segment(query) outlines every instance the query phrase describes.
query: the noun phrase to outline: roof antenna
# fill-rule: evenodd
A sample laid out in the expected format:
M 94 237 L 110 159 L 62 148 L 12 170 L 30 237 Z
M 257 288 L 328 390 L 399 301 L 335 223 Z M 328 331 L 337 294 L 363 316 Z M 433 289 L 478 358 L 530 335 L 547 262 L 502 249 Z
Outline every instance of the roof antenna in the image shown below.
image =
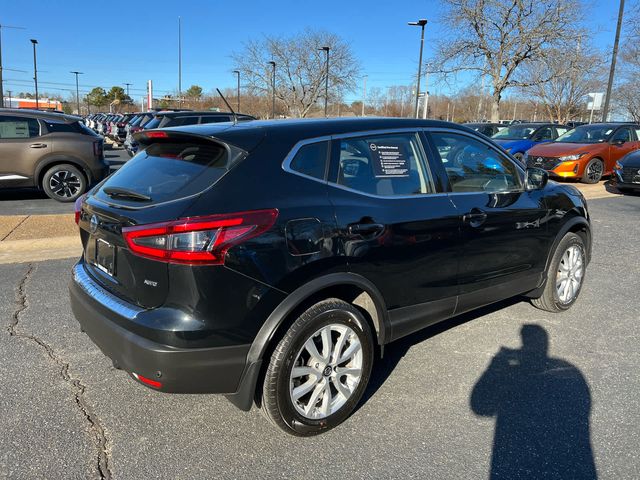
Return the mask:
M 237 124 L 238 118 L 237 120 L 237 115 L 226 99 L 218 88 L 216 88 L 217 93 L 218 93 L 224 102 L 231 112 L 233 116 L 233 125 Z

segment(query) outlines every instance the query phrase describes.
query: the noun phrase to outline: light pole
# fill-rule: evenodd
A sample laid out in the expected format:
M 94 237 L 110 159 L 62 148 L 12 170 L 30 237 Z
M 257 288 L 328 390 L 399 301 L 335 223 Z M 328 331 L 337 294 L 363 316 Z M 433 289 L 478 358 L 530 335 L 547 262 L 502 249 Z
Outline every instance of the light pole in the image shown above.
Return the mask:
M 624 0 L 620 0 L 618 18 L 613 49 L 610 70 L 604 107 L 603 108 L 602 121 L 606 123 L 607 119 L 615 71 L 617 54 L 624 11 Z
M 271 61 L 267 62 L 272 66 L 272 119 L 275 119 L 275 81 L 276 69 L 276 65 L 275 61 Z
M 329 72 L 329 55 L 330 47 L 326 46 L 322 46 L 324 47 L 319 48 L 320 51 L 325 51 L 326 55 L 325 74 L 325 90 L 324 109 L 325 119 L 328 115 L 328 94 Z
M 80 115 L 80 103 L 79 92 L 78 75 L 83 74 L 83 72 L 76 71 L 72 71 L 69 73 L 75 74 L 76 86 L 77 106 L 77 114 Z
M 32 43 L 33 47 L 33 51 L 34 71 L 35 95 L 36 105 L 36 110 L 40 109 L 39 108 L 38 92 L 37 73 L 37 65 L 36 50 L 36 46 L 39 42 L 35 39 L 30 39 L 31 44 Z
M 179 106 L 181 106 L 182 99 L 181 94 L 182 67 L 182 61 L 181 38 L 181 18 L 179 15 L 178 20 L 178 92 Z
M 128 83 L 124 83 L 124 84 L 126 87 L 126 93 L 128 97 L 129 95 L 129 87 L 134 84 Z
M 426 65 L 427 69 L 425 73 L 425 91 L 424 102 L 423 115 L 423 119 L 427 119 L 428 115 L 429 90 L 428 92 L 429 85 L 429 76 L 432 63 L 429 63 Z
M 421 26 L 421 36 L 420 45 L 419 62 L 418 69 L 417 84 L 415 98 L 415 118 L 418 118 L 418 110 L 419 100 L 420 86 L 421 72 L 423 51 L 424 39 L 424 33 L 425 25 L 429 22 L 425 19 L 421 19 L 415 22 L 408 22 L 408 25 L 413 26 Z
M 237 108 L 238 114 L 240 111 L 240 71 L 238 70 L 234 70 L 233 73 L 235 73 L 237 77 Z

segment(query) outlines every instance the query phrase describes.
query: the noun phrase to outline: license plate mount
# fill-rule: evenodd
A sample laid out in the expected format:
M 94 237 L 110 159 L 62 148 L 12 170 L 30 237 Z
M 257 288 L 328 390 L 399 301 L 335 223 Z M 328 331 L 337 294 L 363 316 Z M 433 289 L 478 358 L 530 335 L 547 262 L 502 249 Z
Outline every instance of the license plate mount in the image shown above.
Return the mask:
M 108 275 L 113 277 L 115 274 L 115 261 L 116 253 L 115 246 L 102 239 L 97 239 L 95 247 L 95 258 L 94 265 L 99 269 Z

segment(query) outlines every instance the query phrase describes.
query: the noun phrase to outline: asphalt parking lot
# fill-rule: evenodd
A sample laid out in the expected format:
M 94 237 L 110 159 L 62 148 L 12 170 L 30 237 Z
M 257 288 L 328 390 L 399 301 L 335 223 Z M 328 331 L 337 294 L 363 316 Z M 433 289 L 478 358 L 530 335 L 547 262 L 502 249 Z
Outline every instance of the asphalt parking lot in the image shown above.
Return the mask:
M 0 215 L 37 215 L 50 214 L 73 213 L 73 203 L 64 203 L 58 202 L 47 197 L 44 192 L 37 189 L 0 189 Z M 123 148 L 105 149 L 105 159 L 112 170 L 117 169 L 130 158 Z
M 593 478 L 589 468 L 594 462 L 599 479 L 640 479 L 640 389 L 639 316 L 640 265 L 637 261 L 637 240 L 640 236 L 640 195 L 590 200 L 595 238 L 593 257 L 579 302 L 569 311 L 559 316 L 540 311 L 524 301 L 514 300 L 448 321 L 389 346 L 377 367 L 364 403 L 345 424 L 319 437 L 303 439 L 287 436 L 274 429 L 256 410 L 243 414 L 220 396 L 159 394 L 139 385 L 110 363 L 79 329 L 68 305 L 67 288 L 73 259 L 0 265 L 0 432 L 0 478 L 433 478 L 442 479 L 475 478 L 538 478 L 536 467 L 547 472 L 544 478 Z M 506 353 L 520 362 L 521 368 L 503 367 L 500 348 L 520 349 L 520 329 L 527 324 L 537 325 L 533 349 Z M 545 331 L 551 345 L 546 355 L 543 342 Z

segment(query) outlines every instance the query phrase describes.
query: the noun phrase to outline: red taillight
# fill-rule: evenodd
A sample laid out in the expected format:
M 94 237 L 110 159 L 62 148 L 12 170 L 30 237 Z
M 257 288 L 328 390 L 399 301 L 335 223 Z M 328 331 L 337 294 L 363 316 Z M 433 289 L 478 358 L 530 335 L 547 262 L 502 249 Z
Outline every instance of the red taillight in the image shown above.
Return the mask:
M 145 134 L 145 136 L 148 138 L 168 138 L 168 136 L 167 132 L 159 131 L 150 131 Z
M 75 223 L 78 225 L 81 217 L 82 205 L 87 195 L 88 194 L 83 194 L 76 200 L 74 205 L 75 219 Z
M 135 378 L 141 382 L 154 388 L 158 388 L 158 389 L 162 387 L 162 383 L 145 377 L 134 372 L 132 372 L 132 374 Z
M 232 247 L 252 238 L 256 237 L 269 230 L 275 223 L 279 212 L 275 209 L 268 209 L 228 214 L 187 218 L 170 222 L 122 228 L 123 236 L 132 252 L 144 257 L 176 263 L 222 265 L 227 251 Z

